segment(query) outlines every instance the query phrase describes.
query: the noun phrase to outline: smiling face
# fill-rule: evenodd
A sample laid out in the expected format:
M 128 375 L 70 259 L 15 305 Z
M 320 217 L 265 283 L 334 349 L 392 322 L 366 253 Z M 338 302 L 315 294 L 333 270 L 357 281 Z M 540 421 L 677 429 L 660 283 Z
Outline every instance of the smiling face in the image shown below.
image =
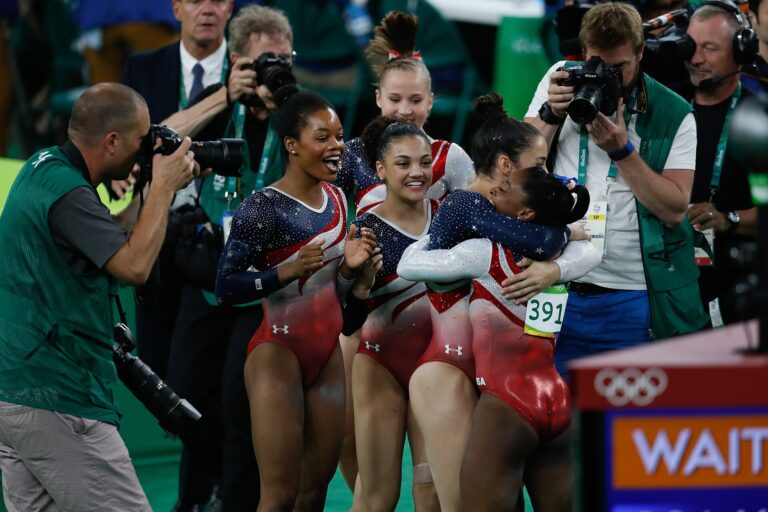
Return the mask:
M 291 160 L 295 159 L 296 163 L 308 174 L 319 181 L 334 181 L 339 168 L 340 157 L 344 150 L 343 129 L 339 118 L 334 110 L 330 108 L 325 108 L 314 111 L 306 117 L 306 123 L 300 132 L 299 138 L 286 137 L 285 144 Z
M 387 189 L 387 197 L 396 197 L 404 202 L 411 204 L 422 202 L 432 180 L 432 157 L 430 145 L 422 136 L 409 135 L 401 137 L 393 141 L 383 155 L 383 161 L 376 161 L 377 175 L 385 182 Z
M 430 81 L 423 71 L 395 69 L 387 72 L 382 78 L 379 88 L 376 92 L 376 102 L 381 110 L 381 114 L 386 117 L 411 122 L 422 129 L 432 107 L 434 96 L 430 89 Z
M 702 19 L 692 19 L 687 30 L 688 35 L 696 42 L 696 50 L 691 60 L 685 63 L 690 75 L 691 83 L 698 87 L 702 80 L 732 74 L 738 71 L 738 65 L 735 61 L 733 54 L 733 29 L 729 23 L 728 15 L 724 13 Z

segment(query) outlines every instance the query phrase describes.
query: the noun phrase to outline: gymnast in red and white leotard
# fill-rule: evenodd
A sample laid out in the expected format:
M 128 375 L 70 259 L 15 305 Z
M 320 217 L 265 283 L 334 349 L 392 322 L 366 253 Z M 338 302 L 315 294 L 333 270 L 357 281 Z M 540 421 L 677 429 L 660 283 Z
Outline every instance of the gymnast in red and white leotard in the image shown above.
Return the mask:
M 513 510 L 524 481 L 536 510 L 568 510 L 570 501 L 570 404 L 567 386 L 554 368 L 554 339 L 523 333 L 526 307 L 506 299 L 502 290 L 504 281 L 521 270 L 515 261 L 521 259 L 507 247 L 486 239 L 474 239 L 462 243 L 449 250 L 426 251 L 426 242 L 411 245 L 401 260 L 400 271 L 412 278 L 447 280 L 473 278 L 469 312 L 472 328 L 476 381 L 482 394 L 472 417 L 471 430 L 462 460 L 461 489 L 463 503 L 475 510 Z M 573 196 L 557 178 L 538 167 L 517 171 L 508 177 L 510 192 L 498 195 L 497 208 L 522 218 L 564 224 L 582 216 L 589 202 L 585 188 L 572 186 Z M 558 260 L 564 278 L 574 278 L 587 272 L 599 262 L 599 255 L 588 241 L 569 243 L 570 252 Z M 546 202 L 546 209 L 539 215 L 531 206 L 541 209 Z M 549 198 L 545 202 L 530 199 L 536 196 Z
M 554 262 L 533 261 L 549 257 L 563 245 L 550 247 L 551 234 L 547 237 L 543 227 L 515 219 L 500 219 L 493 214 L 494 205 L 498 208 L 500 186 L 510 174 L 533 165 L 544 165 L 547 155 L 547 145 L 540 133 L 533 127 L 507 116 L 502 107 L 503 100 L 498 94 L 492 93 L 478 98 L 475 111 L 488 119 L 474 135 L 470 149 L 478 174 L 470 190 L 478 193 L 452 193 L 440 207 L 448 214 L 445 230 L 441 228 L 440 211 L 433 222 L 434 239 L 430 238 L 430 249 L 449 248 L 469 238 L 487 238 L 501 242 L 521 256 L 528 256 L 525 270 L 504 281 L 502 290 L 505 296 L 517 300 L 526 300 L 562 277 L 558 259 Z M 423 363 L 415 372 L 410 382 L 411 403 L 418 423 L 425 437 L 428 459 L 443 511 L 461 511 L 459 473 L 472 415 L 478 396 L 475 380 L 469 308 L 468 286 L 461 287 L 461 282 L 454 282 L 455 290 L 440 294 L 440 301 L 433 301 L 433 340 L 423 358 Z M 451 320 L 453 329 L 439 331 L 444 338 L 437 339 L 438 330 L 435 326 L 444 324 L 446 318 Z M 416 275 L 404 274 L 399 268 L 400 275 L 414 280 Z M 459 344 L 454 333 L 460 333 Z

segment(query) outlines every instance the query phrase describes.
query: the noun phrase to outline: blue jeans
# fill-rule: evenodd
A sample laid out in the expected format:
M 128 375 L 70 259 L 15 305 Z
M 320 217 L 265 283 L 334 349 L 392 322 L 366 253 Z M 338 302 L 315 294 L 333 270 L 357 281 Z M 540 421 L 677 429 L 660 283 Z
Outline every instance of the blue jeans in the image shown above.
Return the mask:
M 562 329 L 558 338 L 554 356 L 556 368 L 563 378 L 567 378 L 567 365 L 571 360 L 581 357 L 633 346 L 649 341 L 650 317 L 649 301 L 647 291 L 619 291 L 590 295 L 584 295 L 570 291 L 563 321 Z

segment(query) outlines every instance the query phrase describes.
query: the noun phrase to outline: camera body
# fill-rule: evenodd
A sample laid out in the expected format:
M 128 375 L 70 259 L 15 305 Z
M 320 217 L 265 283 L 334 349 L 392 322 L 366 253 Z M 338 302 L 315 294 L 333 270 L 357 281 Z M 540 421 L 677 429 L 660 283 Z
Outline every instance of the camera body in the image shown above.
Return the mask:
M 130 353 L 136 346 L 129 328 L 123 323 L 118 323 L 114 327 L 113 359 L 118 375 L 122 381 L 131 392 L 152 414 L 156 418 L 163 429 L 172 434 L 179 434 L 181 423 L 191 421 L 198 421 L 201 417 L 201 413 L 185 399 L 180 398 L 153 370 L 142 361 Z
M 676 11 L 672 11 L 643 24 L 645 36 L 645 50 L 641 64 L 641 70 L 685 98 L 691 98 L 694 90 L 684 61 L 690 61 L 696 50 L 696 45 L 692 38 L 686 34 L 690 15 L 684 8 Z
M 622 75 L 618 69 L 608 65 L 599 57 L 595 56 L 584 62 L 573 62 L 557 70 L 564 70 L 570 73 L 568 77 L 559 81 L 561 85 L 574 87 L 574 96 L 567 109 L 569 115 L 574 122 L 582 125 L 590 123 L 596 118 L 598 111 L 607 116 L 612 116 L 616 111 L 618 103 L 623 94 Z
M 291 63 L 285 57 L 279 56 L 271 52 L 265 52 L 248 67 L 256 72 L 256 82 L 260 85 L 264 85 L 272 93 L 274 102 L 278 107 L 282 105 L 287 98 L 298 91 L 297 83 L 292 71 Z M 261 99 L 256 95 L 243 96 L 240 100 L 244 105 L 254 107 L 266 107 Z
M 226 138 L 212 141 L 193 141 L 190 150 L 194 152 L 195 159 L 202 169 L 212 168 L 218 174 L 225 176 L 241 177 L 240 169 L 243 163 L 243 155 L 244 143 L 243 139 Z M 167 126 L 152 124 L 142 142 L 137 161 L 140 166 L 140 182 L 150 182 L 152 178 L 152 158 L 154 154 L 168 155 L 176 151 L 182 141 L 176 131 Z M 161 140 L 159 148 L 155 148 L 157 138 Z

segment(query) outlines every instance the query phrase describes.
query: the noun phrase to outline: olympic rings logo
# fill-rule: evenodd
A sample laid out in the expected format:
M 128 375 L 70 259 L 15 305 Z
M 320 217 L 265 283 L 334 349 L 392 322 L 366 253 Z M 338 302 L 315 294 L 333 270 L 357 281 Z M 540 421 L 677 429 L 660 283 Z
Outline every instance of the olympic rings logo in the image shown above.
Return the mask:
M 631 403 L 638 406 L 645 406 L 650 404 L 655 398 L 663 393 L 667 389 L 668 379 L 666 374 L 661 368 L 651 368 L 645 371 L 635 368 L 627 368 L 620 372 L 614 369 L 606 368 L 597 373 L 594 382 L 595 389 L 598 394 L 605 397 L 612 406 L 623 406 Z

